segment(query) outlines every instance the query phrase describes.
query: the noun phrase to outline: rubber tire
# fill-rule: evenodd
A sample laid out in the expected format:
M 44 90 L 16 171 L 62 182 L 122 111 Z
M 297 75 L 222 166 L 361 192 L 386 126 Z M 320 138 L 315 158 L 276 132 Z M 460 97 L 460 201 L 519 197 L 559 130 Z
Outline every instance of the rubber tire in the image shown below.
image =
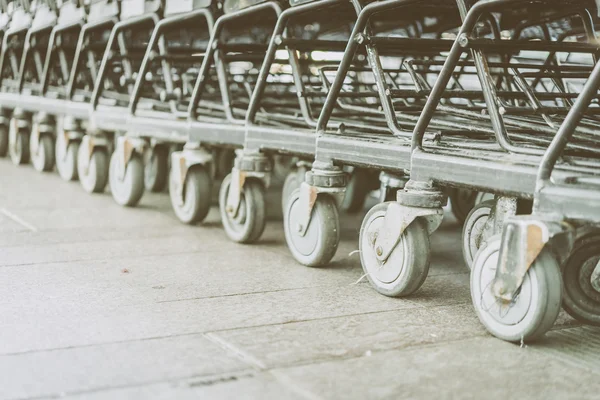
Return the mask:
M 34 168 L 36 170 L 39 172 L 47 172 L 53 170 L 55 162 L 55 156 L 54 141 L 52 137 L 48 134 L 44 134 L 39 137 L 38 150 L 37 154 L 34 153 L 32 147 L 32 142 L 30 139 L 30 151 L 31 161 Z
M 298 176 L 298 170 L 294 169 L 289 172 L 284 181 L 282 192 L 282 209 L 283 215 L 285 215 L 288 201 L 291 197 L 292 194 L 295 190 L 300 188 L 301 183 Z
M 451 209 L 453 214 L 460 223 L 464 224 L 468 215 L 475 205 L 478 193 L 478 192 L 471 191 L 464 189 L 452 189 L 449 194 L 451 205 Z
M 184 193 L 184 204 L 180 206 L 175 198 L 176 188 L 176 183 L 172 176 L 169 180 L 169 192 L 172 206 L 175 213 L 179 220 L 186 224 L 192 224 L 203 221 L 209 213 L 212 196 L 212 181 L 209 170 L 198 164 L 187 171 Z
M 373 275 L 373 269 L 380 269 L 375 253 L 370 242 L 369 233 L 376 229 L 378 225 L 382 226 L 387 209 L 391 203 L 376 204 L 366 215 L 361 226 L 359 245 L 362 268 L 369 281 L 375 290 L 381 294 L 391 297 L 403 297 L 412 294 L 422 286 L 428 274 L 430 265 L 430 240 L 426 225 L 419 217 L 405 229 L 397 245 L 390 255 L 384 267 L 390 265 L 394 271 L 399 268 L 399 272 L 393 272 L 392 279 L 384 281 Z
M 112 196 L 116 203 L 125 207 L 133 207 L 137 205 L 141 199 L 144 192 L 144 167 L 143 162 L 140 156 L 136 154 L 132 155 L 126 167 L 125 175 L 122 181 L 117 175 L 117 154 L 113 153 L 110 161 L 109 180 Z
M 589 260 L 600 258 L 600 234 L 596 233 L 583 238 L 576 244 L 569 257 L 564 264 L 563 273 L 564 290 L 563 301 L 563 307 L 571 316 L 580 321 L 591 325 L 600 326 L 600 294 L 591 286 L 590 277 L 596 264 L 592 260 L 591 267 L 587 265 Z M 582 271 L 585 266 L 586 270 Z
M 72 141 L 67 145 L 65 159 L 63 157 L 60 153 L 58 142 L 55 146 L 55 158 L 56 168 L 61 178 L 66 181 L 73 181 L 78 179 L 77 159 L 79 150 L 80 142 L 78 141 Z
M 340 241 L 339 214 L 335 199 L 331 196 L 327 195 L 322 195 L 318 196 L 312 210 L 311 215 L 306 233 L 304 237 L 299 237 L 297 230 L 295 229 L 298 224 L 296 211 L 300 201 L 300 190 L 296 189 L 292 193 L 286 203 L 287 204 L 284 214 L 284 229 L 286 241 L 289 249 L 295 259 L 300 263 L 309 267 L 321 267 L 327 265 L 335 255 Z M 298 241 L 305 241 L 306 238 L 311 240 L 307 243 L 311 248 L 307 251 L 303 251 L 297 247 Z
M 479 319 L 491 334 L 501 339 L 511 342 L 528 342 L 538 339 L 551 329 L 558 316 L 561 307 L 562 287 L 561 271 L 558 262 L 550 250 L 546 248 L 541 252 L 528 271 L 519 294 L 514 301 L 518 305 L 519 298 L 523 299 L 524 293 L 530 293 L 531 298 L 525 315 L 517 322 L 513 324 L 502 323 L 491 315 L 490 310 L 497 309 L 492 299 L 483 299 L 485 291 L 489 290 L 490 283 L 482 282 L 482 271 L 489 269 L 489 274 L 494 273 L 502 238 L 498 235 L 489 239 L 486 245 L 479 250 L 474 260 L 471 276 L 471 293 L 472 301 Z M 507 312 L 501 319 L 509 316 Z M 493 296 L 490 292 L 488 296 Z
M 371 176 L 368 170 L 360 168 L 356 168 L 352 173 L 347 185 L 345 195 L 339 208 L 346 213 L 351 214 L 357 213 L 363 210 L 367 197 L 371 190 L 369 183 Z
M 9 139 L 8 128 L 5 126 L 0 126 L 0 158 L 2 158 L 6 157 L 8 153 L 9 143 Z
M 484 225 L 488 219 L 495 204 L 495 200 L 488 200 L 476 205 L 471 211 L 467 217 L 462 229 L 462 247 L 463 257 L 468 268 L 472 268 L 473 259 L 477 251 L 481 246 L 483 242 L 473 243 L 475 247 L 474 249 L 471 245 L 471 237 L 473 233 L 473 229 L 477 226 L 482 226 L 478 223 L 481 221 Z M 483 222 L 482 219 L 486 219 Z
M 238 243 L 249 244 L 256 242 L 261 236 L 266 226 L 266 205 L 264 188 L 261 182 L 255 179 L 248 179 L 242 189 L 240 205 L 240 212 L 244 206 L 245 217 L 241 224 L 237 221 L 232 220 L 225 209 L 226 205 L 227 197 L 231 183 L 231 173 L 223 181 L 219 193 L 219 208 L 223 225 L 226 233 L 230 239 Z
M 29 142 L 30 138 L 29 133 L 25 132 L 18 132 L 16 136 L 17 143 L 16 144 L 18 151 L 15 152 L 11 147 L 10 152 L 11 159 L 14 165 L 22 165 L 27 164 L 30 160 Z
M 82 146 L 79 146 L 77 158 L 78 172 L 78 176 L 81 184 L 85 191 L 89 193 L 99 193 L 103 192 L 108 181 L 108 156 L 106 149 L 100 148 L 94 149 L 89 162 L 88 173 L 86 176 L 83 166 L 83 158 L 88 155 L 81 153 L 84 151 Z
M 169 163 L 168 156 L 169 158 L 168 147 L 158 145 L 148 151 L 152 153 L 149 159 L 144 166 L 144 185 L 146 190 L 155 193 L 162 192 L 165 188 L 169 174 Z

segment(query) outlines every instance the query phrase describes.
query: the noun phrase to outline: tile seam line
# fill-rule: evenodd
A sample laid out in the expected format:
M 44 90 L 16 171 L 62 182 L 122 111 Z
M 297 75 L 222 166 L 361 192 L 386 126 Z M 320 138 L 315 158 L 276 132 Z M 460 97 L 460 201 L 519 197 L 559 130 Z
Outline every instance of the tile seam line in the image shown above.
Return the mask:
M 38 228 L 26 221 L 21 218 L 17 215 L 11 212 L 5 208 L 0 208 L 0 212 L 8 218 L 17 223 L 23 227 L 27 228 L 29 231 L 34 232 L 38 232 Z
M 132 339 L 103 342 L 99 342 L 80 345 L 42 349 L 38 349 L 15 352 L 0 353 L 0 357 L 6 356 L 6 357 L 48 352 L 86 348 L 116 344 L 123 344 L 144 341 L 156 340 L 208 334 L 208 333 L 217 334 L 223 332 L 227 332 L 246 329 L 252 329 L 297 323 L 320 321 L 331 319 L 335 319 L 383 313 L 388 313 L 406 310 L 415 310 L 421 308 L 412 306 L 406 307 L 360 313 L 337 315 L 324 317 L 265 324 L 252 325 L 214 330 L 192 332 L 176 334 L 157 336 L 137 338 Z M 456 303 L 454 304 L 447 304 L 434 306 L 428 308 L 437 308 L 464 305 L 468 303 Z
M 67 399 L 72 396 L 76 396 L 94 393 L 100 393 L 110 391 L 123 389 L 138 388 L 159 384 L 164 384 L 184 382 L 190 380 L 228 375 L 239 375 L 250 372 L 257 372 L 254 370 L 248 368 L 213 374 L 207 374 L 184 376 L 168 379 L 163 379 L 151 380 L 134 384 L 127 385 L 105 386 L 87 390 L 79 390 L 68 392 L 29 397 L 6 398 L 5 400 L 40 400 L 63 399 Z

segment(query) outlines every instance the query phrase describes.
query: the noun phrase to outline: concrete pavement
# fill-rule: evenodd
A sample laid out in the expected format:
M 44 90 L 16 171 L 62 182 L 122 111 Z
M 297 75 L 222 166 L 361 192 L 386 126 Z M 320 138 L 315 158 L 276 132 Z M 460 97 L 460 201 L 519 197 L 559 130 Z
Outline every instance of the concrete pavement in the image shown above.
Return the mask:
M 244 246 L 230 242 L 220 226 L 218 212 L 214 208 L 204 224 L 192 227 L 181 225 L 173 214 L 167 194 L 145 194 L 139 207 L 127 210 L 115 204 L 109 193 L 90 196 L 76 183 L 64 182 L 54 173 L 40 175 L 30 167 L 16 167 L 0 158 L 0 399 L 332 399 L 399 398 L 576 399 L 597 398 L 600 339 L 596 328 L 580 326 L 563 312 L 554 330 L 540 343 L 517 346 L 490 337 L 477 319 L 470 302 L 469 277 L 460 252 L 460 227 L 450 216 L 432 239 L 434 252 L 431 272 L 422 289 L 408 299 L 390 299 L 377 294 L 366 281 L 355 283 L 363 275 L 356 249 L 362 215 L 342 217 L 342 244 L 330 268 L 312 269 L 295 264 L 286 247 L 277 204 L 260 245 Z

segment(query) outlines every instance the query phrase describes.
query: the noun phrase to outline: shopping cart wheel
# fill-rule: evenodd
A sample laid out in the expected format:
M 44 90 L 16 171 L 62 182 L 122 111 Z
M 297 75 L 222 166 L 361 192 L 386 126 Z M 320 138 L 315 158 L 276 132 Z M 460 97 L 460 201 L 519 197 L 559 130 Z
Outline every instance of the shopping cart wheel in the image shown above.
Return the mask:
M 168 158 L 169 154 L 167 146 L 156 145 L 153 147 L 147 147 L 144 153 L 144 183 L 145 189 L 151 192 L 162 192 L 164 189 L 167 182 L 169 166 L 169 162 Z
M 6 157 L 6 156 L 8 152 L 9 139 L 8 128 L 5 126 L 0 126 L 0 157 Z
M 383 265 L 377 258 L 373 244 L 378 232 L 383 226 L 386 213 L 390 203 L 380 203 L 373 207 L 364 218 L 361 228 L 359 242 L 359 247 L 362 267 L 365 274 L 373 287 L 381 294 L 392 297 L 398 297 L 410 295 L 420 288 L 426 279 L 429 270 L 430 260 L 430 243 L 428 231 L 422 220 L 416 219 L 403 232 L 399 242 Z
M 501 339 L 513 342 L 518 342 L 534 340 L 542 336 L 553 326 L 561 307 L 562 282 L 559 264 L 550 250 L 544 249 L 531 266 L 515 299 L 510 302 L 499 300 L 492 292 L 492 283 L 495 277 L 501 241 L 500 235 L 489 238 L 486 244 L 476 253 L 471 274 L 471 291 L 472 301 L 480 320 L 490 333 Z
M 29 144 L 29 133 L 20 131 L 13 134 L 11 138 L 14 142 L 9 144 L 9 150 L 12 162 L 16 165 L 20 165 L 28 163 L 30 159 Z
M 303 265 L 311 267 L 319 267 L 328 264 L 336 253 L 340 239 L 339 216 L 336 201 L 331 195 L 323 194 L 318 196 L 312 209 L 306 232 L 302 235 L 299 221 L 301 220 L 300 213 L 303 212 L 300 200 L 300 189 L 295 189 L 286 203 L 284 215 L 284 229 L 287 245 L 295 259 Z
M 486 225 L 495 203 L 493 200 L 488 200 L 476 205 L 471 211 L 467 217 L 462 230 L 462 241 L 463 257 L 467 265 L 471 270 L 474 256 L 487 237 L 486 236 Z
M 566 311 L 575 318 L 585 323 L 593 325 L 600 326 L 600 233 L 595 233 L 579 241 L 564 265 L 563 270 L 564 291 L 563 304 Z
M 473 191 L 462 189 L 452 189 L 449 194 L 451 205 L 451 209 L 453 214 L 462 225 L 464 223 L 469 213 L 473 208 L 475 206 L 478 193 Z
M 266 224 L 266 209 L 264 188 L 261 182 L 256 179 L 247 179 L 242 188 L 239 207 L 236 214 L 232 215 L 225 210 L 226 204 L 232 177 L 230 173 L 223 181 L 219 193 L 219 206 L 222 222 L 225 230 L 230 239 L 236 242 L 248 244 L 257 241 L 264 231 Z
M 112 195 L 117 204 L 127 207 L 132 207 L 138 204 L 144 192 L 144 168 L 142 160 L 140 156 L 136 154 L 132 154 L 131 158 L 125 167 L 125 173 L 123 177 L 119 176 L 117 153 L 115 152 L 110 159 L 109 178 L 109 182 Z
M 68 142 L 62 138 L 62 135 L 58 135 L 55 145 L 55 161 L 58 172 L 62 179 L 66 181 L 72 181 L 78 179 L 77 164 L 77 159 L 80 143 L 79 141 L 72 141 Z
M 284 181 L 282 192 L 282 207 L 283 215 L 285 215 L 286 209 L 287 204 L 290 199 L 293 192 L 300 187 L 301 183 L 300 178 L 298 175 L 298 172 L 294 167 L 287 175 Z
M 40 136 L 37 145 L 35 144 L 33 140 L 30 140 L 30 150 L 31 160 L 34 167 L 38 172 L 44 172 L 51 171 L 54 166 L 55 159 L 54 140 L 50 135 L 46 134 Z
M 77 171 L 80 182 L 85 191 L 89 193 L 99 193 L 104 191 L 108 180 L 108 155 L 106 149 L 100 148 L 94 149 L 90 157 L 85 150 L 84 146 L 79 146 L 77 158 Z M 89 163 L 86 163 L 86 158 L 89 158 Z
M 195 165 L 186 173 L 185 186 L 183 192 L 183 200 L 177 194 L 177 181 L 172 174 L 176 172 L 173 169 L 169 180 L 169 190 L 172 207 L 176 215 L 182 223 L 191 224 L 199 222 L 205 219 L 210 209 L 211 202 L 212 180 L 208 169 L 200 165 Z
M 371 175 L 368 170 L 360 168 L 355 168 L 347 184 L 344 198 L 340 206 L 341 210 L 347 213 L 357 213 L 363 210 L 367 196 L 372 189 Z

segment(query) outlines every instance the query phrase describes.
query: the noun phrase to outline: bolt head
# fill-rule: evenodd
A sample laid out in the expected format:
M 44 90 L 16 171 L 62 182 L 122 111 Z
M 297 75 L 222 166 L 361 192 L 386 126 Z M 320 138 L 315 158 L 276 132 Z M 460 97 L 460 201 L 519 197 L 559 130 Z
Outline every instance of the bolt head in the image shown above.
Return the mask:
M 383 250 L 381 246 L 379 246 L 376 248 L 376 252 L 377 256 L 381 256 L 383 254 Z
M 226 212 L 230 214 L 233 213 L 233 207 L 231 206 L 227 206 L 226 208 Z
M 296 229 L 299 234 L 301 232 L 303 228 L 302 224 L 297 224 Z

